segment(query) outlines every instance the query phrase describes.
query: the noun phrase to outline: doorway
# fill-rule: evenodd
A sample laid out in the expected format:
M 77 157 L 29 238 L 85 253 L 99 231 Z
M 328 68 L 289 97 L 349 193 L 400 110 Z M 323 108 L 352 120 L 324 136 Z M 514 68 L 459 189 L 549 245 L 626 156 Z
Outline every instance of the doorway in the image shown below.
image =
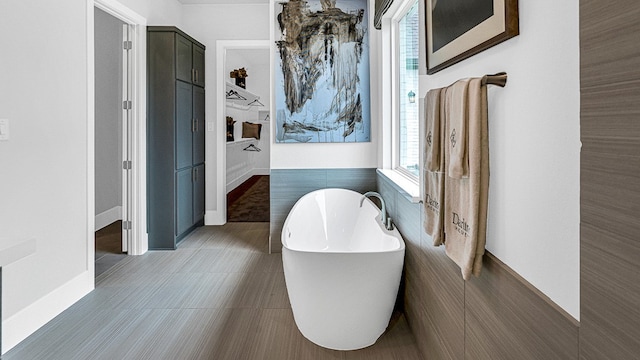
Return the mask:
M 227 133 L 226 144 L 227 222 L 269 222 L 270 214 L 269 181 L 270 145 L 271 141 L 269 131 L 270 118 L 268 107 L 270 103 L 270 57 L 269 49 L 250 48 L 252 49 L 228 49 L 225 58 L 225 120 L 236 122 L 232 125 L 233 131 L 232 141 Z M 231 74 L 235 75 L 238 72 L 246 73 L 247 78 L 230 78 Z
M 139 255 L 145 253 L 148 248 L 146 232 L 146 78 L 146 19 L 115 0 L 93 0 L 94 7 L 87 7 L 87 27 L 88 89 L 87 93 L 88 113 L 87 148 L 89 167 L 87 187 L 89 195 L 87 228 L 91 246 L 87 246 L 87 265 L 90 271 L 95 272 L 95 230 L 121 220 L 120 233 L 120 250 L 130 255 Z M 121 35 L 112 35 L 110 39 L 119 43 L 120 48 L 112 51 L 120 55 L 116 62 L 120 68 L 106 73 L 117 81 L 116 95 L 108 106 L 115 112 L 121 112 L 116 116 L 122 119 L 115 128 L 119 137 L 116 147 L 120 152 L 109 161 L 110 185 L 120 190 L 119 194 L 111 194 L 111 200 L 120 199 L 119 203 L 114 204 L 100 205 L 98 182 L 103 167 L 96 162 L 100 152 L 100 144 L 96 144 L 98 121 L 97 114 L 102 96 L 98 94 L 103 86 L 96 78 L 101 59 L 97 59 L 98 38 L 101 30 L 96 30 L 96 15 L 97 9 L 114 18 Z
M 218 168 L 216 193 L 218 214 L 217 222 L 222 225 L 228 221 L 257 222 L 269 222 L 269 183 L 271 135 L 270 107 L 271 103 L 271 55 L 270 42 L 261 40 L 217 40 L 217 95 L 217 107 L 218 135 L 216 139 Z M 241 69 L 246 72 L 246 78 L 238 83 L 230 74 Z M 232 208 L 228 205 L 240 207 L 239 212 L 229 213 Z M 228 121 L 234 124 L 230 129 L 226 128 Z
M 97 277 L 121 260 L 128 251 L 130 200 L 130 175 L 126 165 L 129 157 L 130 149 L 129 129 L 130 119 L 127 101 L 130 89 L 128 45 L 130 25 L 98 8 L 94 8 L 94 44 L 95 100 L 94 104 L 95 116 L 94 121 L 95 153 L 95 276 Z

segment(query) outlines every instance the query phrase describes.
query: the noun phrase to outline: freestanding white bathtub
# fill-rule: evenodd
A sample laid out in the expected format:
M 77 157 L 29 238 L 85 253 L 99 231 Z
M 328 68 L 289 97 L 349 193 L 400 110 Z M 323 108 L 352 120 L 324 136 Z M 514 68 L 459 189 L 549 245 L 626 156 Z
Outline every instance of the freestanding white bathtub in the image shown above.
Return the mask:
M 347 189 L 325 189 L 308 193 L 297 201 L 285 221 L 282 234 L 284 274 L 295 321 L 302 334 L 317 345 L 336 350 L 351 350 L 363 348 L 374 344 L 387 327 L 394 307 L 402 272 L 405 247 L 403 239 L 397 230 L 386 230 L 380 221 L 380 210 L 367 198 L 360 208 L 361 194 Z

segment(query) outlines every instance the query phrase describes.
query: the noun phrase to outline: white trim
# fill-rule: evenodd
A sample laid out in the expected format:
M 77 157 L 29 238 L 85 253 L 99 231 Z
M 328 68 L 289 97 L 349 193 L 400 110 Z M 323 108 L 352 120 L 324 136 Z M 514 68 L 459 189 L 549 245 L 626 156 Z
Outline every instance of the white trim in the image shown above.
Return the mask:
M 94 0 L 93 3 L 94 6 L 119 19 L 127 23 L 132 24 L 142 25 L 146 26 L 147 21 L 144 17 L 138 14 L 121 3 L 115 0 Z M 93 6 L 90 6 L 90 10 L 93 11 Z
M 226 192 L 227 194 L 239 186 L 253 176 L 258 175 L 270 175 L 270 169 L 266 168 L 253 168 L 237 178 L 226 185 Z
M 95 159 L 95 54 L 94 50 L 95 42 L 95 34 L 94 30 L 95 24 L 93 0 L 87 0 L 86 12 L 87 20 L 87 62 L 86 67 L 87 75 L 87 124 L 87 133 L 86 150 L 87 156 L 86 165 L 87 191 L 86 196 L 87 200 L 86 207 L 86 237 L 87 241 L 86 268 L 92 278 L 94 277 L 95 267 Z M 90 291 L 94 285 L 92 280 Z M 37 329 L 37 326 L 34 330 L 28 333 L 29 334 Z
M 227 187 L 226 180 L 226 141 L 225 104 L 225 98 L 224 98 L 226 82 L 226 77 L 221 75 L 225 72 L 226 51 L 232 49 L 271 49 L 270 40 L 218 40 L 216 43 L 216 72 L 217 76 L 216 91 L 217 96 L 216 101 L 216 129 L 214 142 L 216 147 L 216 160 L 208 159 L 209 152 L 207 152 L 206 164 L 216 163 L 216 203 L 215 210 L 210 210 L 205 213 L 205 225 L 222 225 L 226 223 L 227 214 L 226 191 Z M 207 187 L 207 191 L 211 191 L 211 187 Z
M 207 210 L 205 213 L 205 225 L 224 225 L 226 222 L 226 218 L 222 218 L 222 213 L 214 210 Z
M 227 194 L 236 188 L 250 178 L 253 174 L 253 170 L 249 170 L 240 176 L 230 182 L 226 185 L 226 194 Z
M 2 345 L 3 355 L 8 351 L 76 302 L 94 289 L 94 276 L 93 271 L 86 271 L 28 306 L 2 322 Z
M 382 19 L 382 37 L 380 53 L 381 53 L 382 93 L 382 151 L 381 167 L 378 171 L 397 186 L 398 190 L 405 194 L 410 201 L 416 203 L 421 200 L 420 187 L 420 176 L 416 179 L 394 168 L 398 165 L 398 141 L 399 125 L 397 121 L 398 115 L 398 99 L 397 95 L 399 90 L 397 61 L 399 52 L 396 46 L 398 34 L 397 26 L 400 20 L 412 7 L 416 0 L 395 0 Z M 416 95 L 420 108 L 419 114 L 423 114 L 419 94 Z M 421 56 L 420 64 L 423 58 Z M 419 7 L 419 15 L 421 11 Z
M 378 173 L 382 175 L 388 179 L 396 185 L 400 193 L 404 194 L 409 201 L 413 203 L 419 203 L 421 199 L 420 189 L 418 185 L 414 180 L 395 170 L 389 169 L 378 169 Z
M 254 168 L 253 171 L 253 175 L 270 175 L 270 168 Z
M 122 220 L 122 206 L 116 206 L 103 212 L 95 216 L 95 232 L 109 225 L 118 220 Z
M 95 202 L 94 175 L 94 136 L 93 132 L 94 120 L 94 8 L 98 8 L 132 26 L 133 31 L 130 37 L 133 42 L 131 51 L 131 94 L 130 98 L 132 102 L 131 119 L 131 157 L 132 162 L 131 179 L 131 212 L 132 228 L 128 255 L 142 255 L 148 250 L 148 239 L 146 217 L 146 85 L 146 32 L 147 20 L 143 17 L 116 0 L 87 0 L 87 24 L 88 44 L 87 49 L 88 55 L 88 117 L 92 133 L 88 135 L 89 177 L 89 202 Z M 88 259 L 92 267 L 94 262 L 93 241 Z M 94 223 L 90 227 L 91 231 L 87 239 L 93 239 Z M 95 210 L 92 204 L 88 214 L 93 214 Z

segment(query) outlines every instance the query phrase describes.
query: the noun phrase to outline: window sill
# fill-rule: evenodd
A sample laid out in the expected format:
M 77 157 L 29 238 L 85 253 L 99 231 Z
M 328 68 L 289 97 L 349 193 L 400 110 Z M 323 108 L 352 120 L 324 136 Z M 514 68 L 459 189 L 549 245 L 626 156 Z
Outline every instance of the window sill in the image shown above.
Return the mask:
M 420 196 L 419 184 L 414 180 L 409 178 L 394 170 L 390 169 L 377 169 L 377 173 L 387 179 L 389 183 L 393 186 L 406 198 L 413 203 L 418 203 L 421 201 Z

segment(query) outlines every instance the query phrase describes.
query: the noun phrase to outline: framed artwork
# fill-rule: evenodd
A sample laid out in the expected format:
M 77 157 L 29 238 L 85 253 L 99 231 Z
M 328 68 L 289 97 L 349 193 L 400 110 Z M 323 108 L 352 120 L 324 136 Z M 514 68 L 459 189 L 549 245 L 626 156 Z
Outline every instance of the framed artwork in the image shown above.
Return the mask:
M 518 9 L 518 0 L 425 0 L 425 10 L 427 58 L 427 73 L 432 74 L 474 55 L 502 42 L 519 34 Z
M 276 26 L 275 33 L 276 44 L 275 75 L 275 122 L 277 143 L 307 143 L 370 142 L 369 48 L 367 0 L 290 0 L 275 3 Z

